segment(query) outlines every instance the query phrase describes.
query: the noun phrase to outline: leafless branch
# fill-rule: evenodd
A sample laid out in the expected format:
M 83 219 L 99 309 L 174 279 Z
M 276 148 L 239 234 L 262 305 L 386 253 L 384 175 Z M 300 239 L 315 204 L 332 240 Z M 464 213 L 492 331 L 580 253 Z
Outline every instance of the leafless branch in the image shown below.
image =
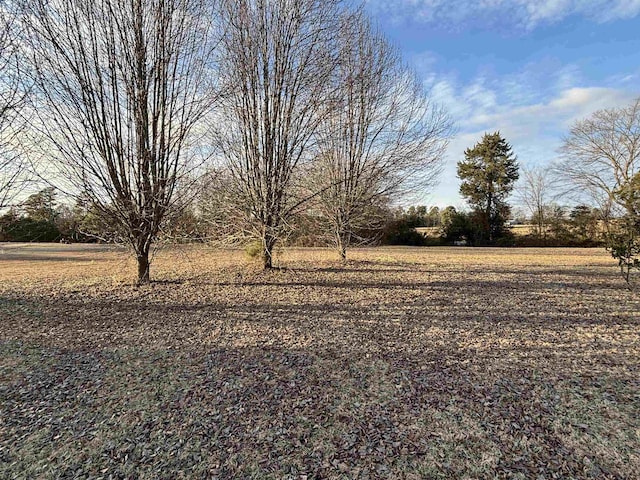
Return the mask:
M 626 108 L 597 111 L 586 119 L 575 123 L 564 140 L 561 150 L 562 158 L 555 168 L 557 175 L 565 180 L 567 184 L 587 195 L 597 202 L 601 209 L 616 214 L 623 212 L 626 208 L 618 193 L 631 182 L 635 174 L 640 171 L 640 97 Z
M 24 107 L 28 90 L 23 79 L 24 74 L 20 49 L 20 26 L 16 9 L 14 3 L 4 2 L 0 4 L 0 210 L 10 206 L 27 179 L 24 157 L 17 147 L 17 139 L 24 126 L 20 113 Z
M 342 258 L 346 260 L 346 251 L 358 229 L 374 227 L 376 222 L 372 215 L 380 201 L 404 191 L 429 188 L 436 179 L 451 130 L 451 123 L 445 113 L 432 102 L 415 75 L 403 65 L 398 54 L 370 24 L 364 15 L 344 17 L 339 33 L 340 61 L 331 79 L 336 92 L 334 108 L 323 118 L 317 135 L 318 155 L 310 170 L 305 176 L 310 190 L 319 192 L 317 205 L 321 217 L 328 222 L 333 240 Z
M 123 228 L 137 257 L 139 282 L 149 282 L 149 252 L 161 226 L 183 202 L 190 189 L 181 188 L 195 176 L 194 171 L 202 161 L 198 144 L 202 131 L 199 124 L 212 108 L 215 76 L 212 71 L 214 12 L 209 0 L 35 0 L 23 2 L 23 17 L 28 29 L 32 64 L 35 74 L 35 91 L 30 142 L 40 146 L 41 161 L 39 166 L 44 177 L 63 191 L 88 198 L 103 216 Z

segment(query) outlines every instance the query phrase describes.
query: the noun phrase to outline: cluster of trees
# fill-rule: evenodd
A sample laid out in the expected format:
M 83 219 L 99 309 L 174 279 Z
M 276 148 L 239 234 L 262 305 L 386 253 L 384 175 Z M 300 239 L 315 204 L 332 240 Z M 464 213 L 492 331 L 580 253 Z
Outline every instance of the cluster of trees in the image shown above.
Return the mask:
M 388 212 L 389 216 L 380 241 L 385 244 L 422 246 L 429 245 L 447 245 L 462 244 L 470 246 L 487 245 L 485 234 L 483 230 L 484 218 L 472 210 L 459 210 L 452 206 L 440 209 L 439 207 L 413 206 L 406 209 L 400 208 Z M 545 219 L 544 230 L 540 231 L 534 217 L 512 213 L 510 220 L 501 226 L 499 236 L 494 240 L 494 244 L 502 246 L 602 246 L 606 244 L 607 235 L 600 210 L 583 204 L 573 207 L 552 204 L 545 206 Z M 520 228 L 525 231 L 517 232 Z
M 4 214 L 0 218 L 0 241 L 31 242 L 107 242 L 122 241 L 122 236 L 113 225 L 108 224 L 88 199 L 79 199 L 71 206 L 59 201 L 57 191 L 52 187 L 47 187 L 29 196 L 18 206 L 13 206 Z
M 542 240 L 541 244 L 596 244 L 601 240 L 619 261 L 624 275 L 628 280 L 631 269 L 640 267 L 640 159 L 640 98 L 627 107 L 597 111 L 586 119 L 577 121 L 564 139 L 560 159 L 546 168 L 520 168 L 511 147 L 499 133 L 487 134 L 472 148 L 466 149 L 464 160 L 458 163 L 458 176 L 461 180 L 460 192 L 472 209 L 468 212 L 457 212 L 450 206 L 440 214 L 441 236 L 448 242 L 463 238 L 472 245 L 487 245 L 513 242 L 505 223 L 513 215 L 507 199 L 517 185 L 518 199 L 530 215 L 528 220 L 534 225 L 532 236 Z M 406 227 L 437 225 L 438 210 L 422 208 L 413 208 L 400 215 L 400 222 Z M 578 204 L 572 209 L 560 206 L 557 201 L 562 198 Z
M 5 0 L 0 7 L 0 209 L 11 207 L 29 179 L 37 178 L 74 200 L 73 214 L 39 218 L 35 212 L 12 210 L 3 220 L 7 226 L 27 222 L 45 222 L 71 238 L 94 235 L 127 241 L 137 257 L 139 283 L 150 281 L 150 250 L 160 236 L 177 234 L 236 242 L 259 241 L 264 268 L 272 268 L 275 243 L 314 231 L 346 258 L 349 246 L 369 241 L 390 225 L 392 201 L 405 191 L 427 188 L 437 177 L 452 126 L 446 114 L 431 99 L 396 51 L 361 11 L 340 0 L 50 0 Z M 500 244 L 511 209 L 507 199 L 521 177 L 521 196 L 535 222 L 537 235 L 546 236 L 562 215 L 554 205 L 558 180 L 584 203 L 595 206 L 608 231 L 609 246 L 625 272 L 638 265 L 640 114 L 640 99 L 627 108 L 600 111 L 574 125 L 564 141 L 561 161 L 548 171 L 520 169 L 510 145 L 499 133 L 485 134 L 458 165 L 461 191 L 472 211 L 440 213 L 449 239 L 462 234 L 474 244 Z M 415 212 L 410 215 L 436 223 L 436 212 Z M 84 217 L 99 219 L 90 226 L 77 220 Z
M 272 266 L 274 245 L 292 230 L 295 217 L 303 210 L 321 222 L 343 259 L 363 228 L 375 223 L 378 208 L 402 190 L 429 185 L 437 174 L 451 126 L 447 115 L 431 102 L 418 79 L 403 63 L 395 48 L 373 28 L 364 13 L 339 0 L 100 0 L 91 3 L 71 0 L 8 0 L 0 9 L 2 20 L 0 79 L 0 143 L 2 164 L 1 207 L 10 206 L 28 159 L 31 172 L 87 208 L 128 242 L 137 257 L 139 283 L 149 282 L 151 247 L 168 225 L 189 225 L 189 211 L 212 231 L 225 233 L 226 238 L 259 240 L 265 269 Z M 15 216 L 13 220 L 36 221 L 27 214 Z
M 409 234 L 409 230 L 418 227 L 440 227 L 443 242 L 453 242 L 463 238 L 467 243 L 473 245 L 491 245 L 500 244 L 507 232 L 504 225 L 510 216 L 511 209 L 507 199 L 519 177 L 519 166 L 511 147 L 499 132 L 485 135 L 475 146 L 466 150 L 464 154 L 465 158 L 457 164 L 458 176 L 461 180 L 460 191 L 461 195 L 466 198 L 471 208 L 471 212 L 457 212 L 454 207 L 448 207 L 442 211 L 433 207 L 427 212 L 426 207 L 412 207 L 406 212 L 398 211 L 396 222 L 392 224 L 391 243 L 405 242 L 418 245 L 425 242 L 416 235 Z
M 548 235 L 565 240 L 572 235 L 584 239 L 588 236 L 598 237 L 600 232 L 613 256 L 618 259 L 623 273 L 628 280 L 631 269 L 640 267 L 640 127 L 640 97 L 626 107 L 597 111 L 586 119 L 575 122 L 564 139 L 560 152 L 560 159 L 547 168 L 520 169 L 510 146 L 498 133 L 486 134 L 481 141 L 472 148 L 465 151 L 465 159 L 458 163 L 458 175 L 462 182 L 460 191 L 473 209 L 466 217 L 455 223 L 466 229 L 473 243 L 492 244 L 505 235 L 504 225 L 512 210 L 506 201 L 522 174 L 519 191 L 520 201 L 530 212 L 536 235 L 545 239 Z M 579 205 L 568 214 L 556 202 L 561 197 L 568 198 Z
M 559 160 L 546 169 L 541 168 L 525 170 L 519 198 L 527 208 L 536 226 L 537 234 L 543 238 L 558 229 L 558 219 L 563 213 L 556 203 L 559 198 L 567 198 L 580 205 L 571 212 L 570 217 L 574 224 L 573 231 L 583 235 L 593 235 L 604 239 L 604 243 L 618 261 L 624 276 L 628 281 L 631 270 L 640 266 L 640 134 L 640 97 L 626 107 L 601 110 L 573 124 L 563 141 Z

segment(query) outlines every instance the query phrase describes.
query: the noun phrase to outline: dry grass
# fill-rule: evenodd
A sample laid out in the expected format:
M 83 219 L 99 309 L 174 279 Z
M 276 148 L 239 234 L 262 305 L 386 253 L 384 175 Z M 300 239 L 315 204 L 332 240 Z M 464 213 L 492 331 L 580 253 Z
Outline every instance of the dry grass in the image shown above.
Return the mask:
M 261 272 L 239 253 L 193 248 L 159 253 L 152 273 L 159 282 L 141 289 L 130 285 L 131 260 L 116 251 L 68 246 L 30 246 L 0 251 L 0 478 L 407 478 L 522 478 L 640 478 L 640 295 L 626 290 L 612 260 L 601 250 L 539 249 L 374 249 L 354 251 L 351 262 L 344 267 L 326 250 L 294 250 L 280 253 L 281 271 Z

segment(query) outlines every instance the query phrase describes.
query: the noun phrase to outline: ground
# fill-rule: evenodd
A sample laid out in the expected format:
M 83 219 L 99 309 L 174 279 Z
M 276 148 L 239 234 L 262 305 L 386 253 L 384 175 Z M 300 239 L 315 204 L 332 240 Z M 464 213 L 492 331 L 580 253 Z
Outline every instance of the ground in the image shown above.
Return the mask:
M 626 289 L 613 260 L 603 250 L 553 249 L 380 248 L 353 251 L 350 262 L 343 266 L 329 250 L 296 250 L 280 252 L 277 261 L 284 269 L 264 273 L 240 252 L 190 248 L 163 250 L 154 258 L 152 286 L 137 288 L 130 283 L 134 260 L 115 249 L 101 247 L 4 245 L 0 252 L 0 478 L 202 478 L 311 479 L 316 478 L 463 479 L 640 478 L 640 294 Z

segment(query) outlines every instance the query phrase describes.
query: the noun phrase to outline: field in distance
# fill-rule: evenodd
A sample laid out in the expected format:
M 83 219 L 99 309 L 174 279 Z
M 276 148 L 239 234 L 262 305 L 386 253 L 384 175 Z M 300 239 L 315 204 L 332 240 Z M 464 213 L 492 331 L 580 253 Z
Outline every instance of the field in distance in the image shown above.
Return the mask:
M 16 245 L 0 244 L 0 478 L 271 478 L 275 479 L 568 478 L 640 479 L 640 296 L 626 288 L 613 259 L 600 249 L 539 249 L 395 248 L 355 249 L 344 266 L 326 249 L 295 249 L 278 252 L 280 270 L 263 272 L 239 251 L 218 251 L 203 247 L 160 250 L 152 267 L 153 285 L 133 287 L 134 259 L 111 247 L 64 245 Z

